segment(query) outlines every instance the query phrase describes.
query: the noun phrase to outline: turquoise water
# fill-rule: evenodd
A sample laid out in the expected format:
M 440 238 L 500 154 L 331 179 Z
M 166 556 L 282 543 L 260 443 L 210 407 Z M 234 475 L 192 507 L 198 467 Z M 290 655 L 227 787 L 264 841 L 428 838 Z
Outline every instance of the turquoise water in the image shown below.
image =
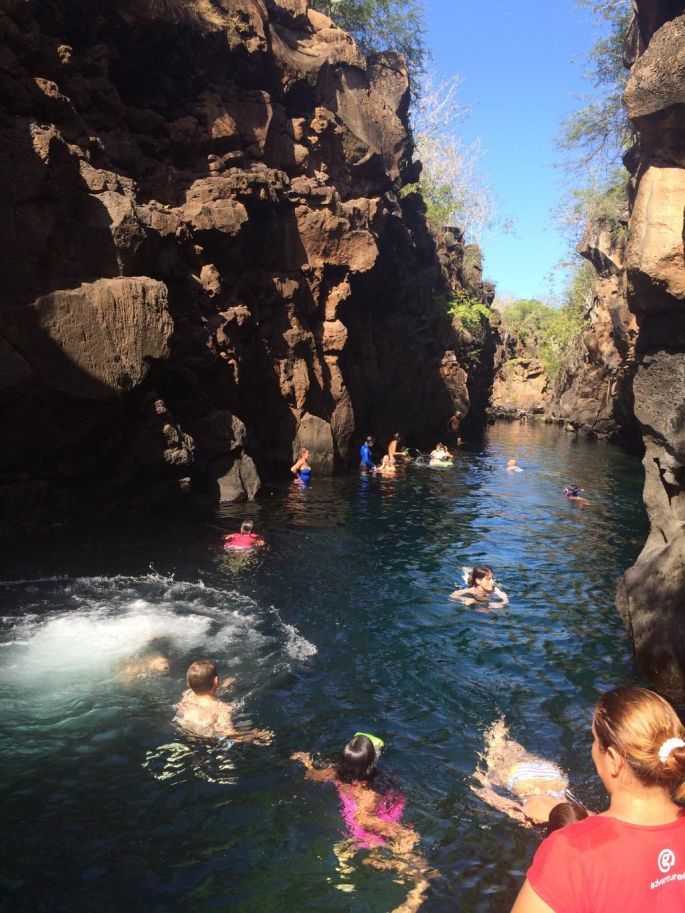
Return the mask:
M 547 426 L 498 425 L 480 447 L 464 447 L 451 470 L 409 469 L 397 479 L 317 478 L 308 489 L 283 485 L 255 504 L 231 507 L 213 518 L 166 518 L 113 526 L 104 520 L 80 531 L 48 531 L 6 554 L 0 596 L 0 782 L 4 797 L 0 888 L 11 911 L 109 911 L 277 913 L 284 911 L 389 913 L 407 894 L 389 874 L 358 863 L 343 872 L 333 851 L 342 831 L 335 789 L 307 782 L 289 754 L 302 749 L 331 757 L 357 729 L 374 732 L 387 741 L 381 764 L 408 798 L 405 819 L 421 833 L 420 853 L 436 871 L 423 911 L 508 911 L 540 837 L 481 804 L 469 789 L 484 728 L 502 714 L 525 747 L 563 764 L 578 795 L 596 807 L 604 800 L 590 761 L 589 718 L 593 702 L 602 690 L 637 678 L 614 602 L 615 581 L 636 556 L 646 532 L 640 461 L 608 446 L 586 442 Z M 226 748 L 194 742 L 173 729 L 172 718 L 188 662 L 208 653 L 219 661 L 223 675 L 237 674 L 238 720 L 276 731 L 274 745 Z M 489 563 L 511 599 L 509 608 L 489 615 L 447 600 L 462 565 Z M 117 672 L 123 661 L 153 641 L 172 659 L 169 677 L 127 684 Z M 223 555 L 218 542 L 244 516 L 252 516 L 270 548 L 256 557 Z M 583 484 L 592 503 L 583 509 L 561 495 L 565 483 Z M 503 468 L 508 457 L 515 456 L 526 471 L 510 475 Z

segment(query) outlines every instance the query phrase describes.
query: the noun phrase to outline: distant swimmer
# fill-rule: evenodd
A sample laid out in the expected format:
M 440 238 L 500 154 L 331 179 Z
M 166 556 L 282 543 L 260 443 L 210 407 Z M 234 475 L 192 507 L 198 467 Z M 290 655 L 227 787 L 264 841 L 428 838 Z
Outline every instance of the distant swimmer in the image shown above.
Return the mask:
M 407 450 L 401 450 L 402 439 L 400 433 L 395 433 L 388 446 L 387 455 L 389 458 L 391 463 L 408 458 L 409 455 Z
M 295 476 L 295 480 L 307 485 L 311 480 L 312 470 L 309 464 L 310 452 L 308 449 L 303 447 L 299 451 L 297 460 L 291 468 L 291 472 Z
M 519 416 L 518 416 L 520 425 L 521 424 L 526 424 L 527 422 L 527 418 L 528 418 L 526 410 L 521 409 L 519 412 Z
M 317 782 L 329 782 L 335 785 L 340 803 L 342 816 L 347 828 L 347 839 L 334 847 L 340 866 L 340 871 L 349 871 L 350 863 L 358 849 L 369 849 L 369 854 L 363 858 L 364 864 L 396 872 L 405 879 L 410 879 L 414 885 L 404 903 L 394 913 L 414 913 L 421 904 L 429 884 L 428 879 L 431 874 L 425 860 L 413 851 L 420 837 L 415 830 L 400 823 L 405 805 L 405 797 L 393 790 L 381 792 L 374 788 L 378 761 L 385 742 L 370 733 L 357 732 L 345 746 L 336 764 L 317 765 L 309 753 L 296 752 L 290 758 L 305 765 L 307 779 Z M 381 846 L 386 850 L 382 853 L 376 852 Z
M 183 729 L 194 735 L 206 738 L 228 737 L 232 742 L 254 742 L 258 744 L 269 744 L 273 738 L 273 733 L 268 730 L 239 730 L 235 728 L 232 716 L 232 706 L 217 698 L 217 693 L 230 687 L 236 682 L 234 677 L 227 679 L 220 687 L 216 663 L 210 659 L 204 659 L 192 663 L 187 672 L 188 690 L 184 692 L 176 708 L 175 722 Z
M 266 542 L 262 536 L 253 532 L 253 521 L 247 520 L 241 524 L 240 532 L 229 534 L 224 537 L 223 546 L 224 550 L 242 550 L 265 546 Z
M 391 476 L 396 475 L 396 468 L 388 454 L 383 456 L 383 457 L 380 465 L 376 468 L 376 472 L 382 475 Z
M 430 465 L 434 467 L 437 466 L 443 466 L 452 465 L 453 460 L 453 456 L 444 443 L 438 443 L 430 455 Z
M 577 486 L 566 486 L 564 489 L 564 494 L 567 499 L 579 502 L 581 502 L 580 506 L 590 503 L 587 499 L 582 496 L 581 493 L 586 490 Z
M 483 801 L 527 827 L 549 823 L 548 832 L 587 817 L 589 812 L 568 792 L 568 778 L 558 765 L 530 753 L 510 737 L 504 719 L 499 719 L 485 732 L 485 749 L 480 759 L 485 768 L 477 767 L 472 776 L 481 784 L 480 788 L 471 787 L 472 791 Z M 503 796 L 497 789 L 509 794 Z
M 507 461 L 507 468 L 506 466 L 508 472 L 523 472 L 523 469 L 517 465 L 516 459 L 512 458 Z
M 376 466 L 372 458 L 372 448 L 375 443 L 375 437 L 372 435 L 368 435 L 360 449 L 360 468 L 362 472 L 375 472 Z
M 468 587 L 456 590 L 450 594 L 450 598 L 458 600 L 467 605 L 473 605 L 480 602 L 486 603 L 488 608 L 494 609 L 508 605 L 509 601 L 506 593 L 496 584 L 492 570 L 485 566 L 477 566 L 472 569 L 464 567 L 463 574 Z

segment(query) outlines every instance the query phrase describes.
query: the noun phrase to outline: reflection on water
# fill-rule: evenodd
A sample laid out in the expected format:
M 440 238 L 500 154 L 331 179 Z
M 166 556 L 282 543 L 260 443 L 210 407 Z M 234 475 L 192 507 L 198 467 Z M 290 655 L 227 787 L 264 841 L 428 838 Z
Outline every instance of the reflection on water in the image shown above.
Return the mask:
M 483 448 L 462 447 L 451 470 L 409 466 L 395 477 L 314 478 L 310 487 L 285 484 L 255 504 L 227 506 L 210 522 L 185 517 L 86 529 L 18 544 L 0 591 L 0 741 L 7 851 L 0 876 L 12 911 L 134 910 L 173 911 L 389 911 L 404 896 L 389 874 L 356 864 L 342 879 L 334 849 L 344 833 L 334 789 L 306 783 L 288 759 L 292 751 L 318 751 L 330 759 L 354 731 L 373 731 L 387 742 L 381 763 L 407 796 L 406 820 L 422 833 L 420 851 L 442 875 L 432 883 L 423 911 L 507 911 L 539 838 L 479 802 L 468 787 L 485 728 L 504 715 L 517 741 L 568 769 L 573 789 L 592 806 L 603 800 L 589 757 L 588 719 L 600 691 L 635 677 L 623 631 L 613 606 L 616 578 L 634 560 L 646 531 L 638 461 L 604 445 L 593 445 L 551 428 L 517 424 L 493 428 Z M 207 653 L 218 659 L 221 675 L 236 674 L 236 722 L 276 731 L 272 747 L 205 745 L 175 730 L 172 714 L 189 662 Z M 511 604 L 493 612 L 448 601 L 465 565 L 491 565 Z M 221 550 L 221 537 L 248 515 L 270 544 L 257 554 L 232 555 Z M 133 682 L 121 674 L 123 665 L 152 647 L 170 658 L 170 674 Z M 592 503 L 583 509 L 562 496 L 565 484 L 581 484 Z M 524 472 L 506 473 L 509 458 L 515 457 Z

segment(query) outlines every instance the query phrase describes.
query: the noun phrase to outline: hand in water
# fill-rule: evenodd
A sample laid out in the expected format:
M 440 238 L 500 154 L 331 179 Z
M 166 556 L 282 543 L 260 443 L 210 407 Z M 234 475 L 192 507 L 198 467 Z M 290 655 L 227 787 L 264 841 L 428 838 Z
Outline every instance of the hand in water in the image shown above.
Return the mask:
M 235 684 L 237 680 L 235 676 L 231 676 L 227 678 L 221 683 L 217 689 L 217 693 L 221 691 L 227 690 Z

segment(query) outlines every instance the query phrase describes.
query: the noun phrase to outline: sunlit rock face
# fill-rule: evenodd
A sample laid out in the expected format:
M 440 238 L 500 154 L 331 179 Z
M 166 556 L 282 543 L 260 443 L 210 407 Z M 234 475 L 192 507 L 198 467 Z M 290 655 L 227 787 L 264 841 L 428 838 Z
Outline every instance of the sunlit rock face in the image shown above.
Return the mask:
M 307 446 L 320 472 L 353 462 L 360 437 L 374 431 L 380 439 L 397 431 L 417 438 L 440 427 L 455 408 L 469 409 L 469 382 L 459 338 L 435 295 L 460 280 L 464 246 L 458 239 L 441 264 L 420 200 L 399 197 L 401 186 L 417 179 L 407 124 L 408 80 L 403 58 L 392 53 L 364 60 L 351 38 L 302 0 L 183 0 L 66 0 L 56 4 L 8 0 L 0 13 L 0 252 L 0 404 L 3 432 L 0 495 L 4 516 L 66 512 L 70 498 L 184 497 L 194 492 L 226 499 L 254 496 L 264 472 L 290 464 L 297 446 Z
M 628 305 L 639 321 L 634 388 L 635 412 L 645 443 L 645 500 L 651 527 L 649 538 L 635 565 L 626 573 L 619 591 L 618 603 L 643 670 L 663 689 L 681 698 L 685 690 L 685 354 L 685 263 L 683 252 L 685 197 L 685 4 L 681 2 L 637 2 L 637 26 L 640 53 L 633 65 L 625 96 L 629 114 L 640 134 L 640 155 L 635 177 L 636 188 L 625 254 Z
M 636 444 L 638 433 L 633 413 L 632 381 L 637 322 L 627 305 L 624 260 L 627 225 L 600 219 L 589 223 L 577 248 L 579 254 L 592 263 L 598 277 L 586 303 L 588 325 L 583 334 L 581 347 L 576 363 L 572 365 L 566 375 L 558 379 L 550 414 L 584 434 L 612 440 L 632 447 Z

